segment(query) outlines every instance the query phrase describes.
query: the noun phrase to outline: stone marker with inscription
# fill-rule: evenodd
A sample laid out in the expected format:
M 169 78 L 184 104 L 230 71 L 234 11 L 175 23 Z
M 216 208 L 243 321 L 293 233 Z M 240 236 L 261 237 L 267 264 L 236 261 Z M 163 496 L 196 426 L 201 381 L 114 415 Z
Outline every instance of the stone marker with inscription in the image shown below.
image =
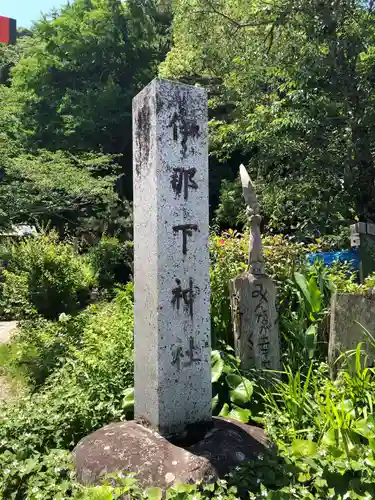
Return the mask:
M 212 404 L 210 347 L 208 222 L 208 165 L 207 98 L 204 89 L 183 85 L 177 85 L 167 80 L 154 80 L 134 99 L 134 217 L 135 339 L 135 416 L 150 423 L 151 427 L 167 437 L 184 432 L 187 425 L 211 421 Z
M 165 488 L 174 482 L 213 481 L 264 449 L 266 442 L 263 430 L 226 419 L 212 418 L 211 356 L 209 302 L 208 207 L 208 166 L 207 97 L 204 89 L 155 79 L 133 100 L 134 203 L 135 352 L 135 421 L 111 424 L 84 438 L 74 450 L 77 477 L 83 484 L 97 484 L 102 474 L 114 472 L 135 473 L 141 486 L 158 486 Z
M 253 368 L 272 370 L 277 370 L 281 369 L 280 360 L 280 344 L 278 322 L 278 317 L 276 309 L 276 288 L 272 280 L 265 274 L 260 229 L 261 216 L 260 209 L 251 180 L 244 166 L 240 165 L 240 173 L 247 210 L 250 217 L 250 236 L 248 266 L 248 270 L 229 282 L 235 349 L 237 355 L 240 359 L 242 369 L 246 370 Z

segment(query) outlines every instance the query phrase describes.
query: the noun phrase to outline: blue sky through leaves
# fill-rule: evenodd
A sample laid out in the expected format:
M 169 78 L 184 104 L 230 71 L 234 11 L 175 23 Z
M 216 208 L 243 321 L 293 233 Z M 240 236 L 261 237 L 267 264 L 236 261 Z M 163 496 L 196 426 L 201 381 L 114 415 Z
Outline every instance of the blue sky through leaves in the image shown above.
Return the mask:
M 0 15 L 13 18 L 17 20 L 17 26 L 27 28 L 31 27 L 33 21 L 37 20 L 41 17 L 41 13 L 47 13 L 55 7 L 60 7 L 68 2 L 65 0 L 0 0 Z

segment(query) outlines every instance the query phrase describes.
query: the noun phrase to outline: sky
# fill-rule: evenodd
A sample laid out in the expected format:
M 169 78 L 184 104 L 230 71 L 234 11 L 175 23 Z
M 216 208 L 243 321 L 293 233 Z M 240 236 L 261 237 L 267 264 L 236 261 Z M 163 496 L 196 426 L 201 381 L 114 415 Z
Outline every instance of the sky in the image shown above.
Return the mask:
M 0 15 L 16 19 L 17 23 L 17 27 L 22 27 L 27 28 L 31 27 L 33 21 L 40 19 L 41 12 L 47 13 L 55 7 L 59 7 L 67 2 L 64 0 L 0 0 Z

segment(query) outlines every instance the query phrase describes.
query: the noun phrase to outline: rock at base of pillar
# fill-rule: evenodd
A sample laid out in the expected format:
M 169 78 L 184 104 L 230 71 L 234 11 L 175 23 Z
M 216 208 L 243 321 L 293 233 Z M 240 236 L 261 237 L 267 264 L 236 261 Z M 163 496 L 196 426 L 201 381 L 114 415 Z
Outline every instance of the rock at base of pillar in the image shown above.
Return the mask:
M 231 419 L 213 418 L 213 425 L 200 441 L 187 447 L 177 446 L 154 431 L 134 421 L 113 423 L 96 431 L 79 442 L 73 453 L 78 481 L 85 485 L 99 485 L 105 475 L 117 472 L 125 474 L 135 473 L 140 486 L 144 488 L 152 486 L 165 489 L 176 483 L 214 482 L 228 473 L 243 462 L 253 459 L 267 449 L 267 441 L 264 431 L 259 428 L 243 424 Z

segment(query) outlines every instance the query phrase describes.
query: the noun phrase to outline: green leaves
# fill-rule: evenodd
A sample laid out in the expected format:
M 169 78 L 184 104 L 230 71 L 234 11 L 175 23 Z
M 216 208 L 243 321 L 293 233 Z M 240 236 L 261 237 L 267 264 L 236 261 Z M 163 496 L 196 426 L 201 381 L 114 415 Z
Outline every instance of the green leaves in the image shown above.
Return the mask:
M 134 388 L 130 387 L 130 388 L 125 389 L 124 393 L 123 402 L 123 409 L 125 416 L 126 414 L 127 419 L 130 419 L 128 414 L 133 415 L 134 413 Z
M 249 406 L 253 392 L 253 384 L 247 379 L 241 375 L 238 369 L 238 360 L 231 355 L 227 353 L 219 351 L 212 351 L 212 371 L 213 393 L 213 399 L 212 406 L 214 415 L 218 415 L 224 417 L 232 418 L 242 422 L 247 423 L 252 415 Z
M 5 274 L 3 296 L 0 301 L 15 303 L 19 297 L 14 297 L 12 293 L 12 284 L 18 284 L 21 277 L 23 278 L 23 298 L 25 302 L 29 302 L 36 311 L 47 318 L 57 318 L 60 313 L 73 313 L 88 302 L 90 291 L 96 284 L 96 278 L 93 268 L 84 256 L 79 255 L 73 246 L 59 241 L 56 233 L 39 233 L 38 237 L 29 239 L 11 247 L 11 254 L 8 260 Z M 19 292 L 21 287 L 17 286 L 14 292 Z
M 163 19 L 151 3 L 143 4 L 130 0 L 125 3 L 108 0 L 99 0 L 91 3 L 91 9 L 87 8 L 86 2 L 81 1 L 62 7 L 55 18 L 36 23 L 33 35 L 34 43 L 13 68 L 12 85 L 15 91 L 27 91 L 30 100 L 23 102 L 23 122 L 29 129 L 30 144 L 37 140 L 47 149 L 68 149 L 72 151 L 100 151 L 119 153 L 127 147 L 131 137 L 131 98 L 152 79 L 156 72 L 156 66 L 163 57 L 167 40 L 168 14 Z
M 212 351 L 211 356 L 211 377 L 212 383 L 217 382 L 221 376 L 223 372 L 224 366 L 224 361 L 221 356 L 219 351 Z
M 232 181 L 237 171 L 235 151 L 249 157 L 248 167 L 257 184 L 267 225 L 274 232 L 296 235 L 303 239 L 321 234 L 339 233 L 337 221 L 353 218 L 356 210 L 374 206 L 373 177 L 374 107 L 372 79 L 373 63 L 373 30 L 368 28 L 373 21 L 374 13 L 367 10 L 368 4 L 358 0 L 338 4 L 336 9 L 327 10 L 327 4 L 301 0 L 294 2 L 272 0 L 266 4 L 260 0 L 241 4 L 237 1 L 178 0 L 173 23 L 174 45 L 160 69 L 163 76 L 206 85 L 210 91 L 212 153 L 221 160 L 225 160 L 225 179 Z M 227 182 L 223 184 L 217 220 L 224 227 L 233 226 L 244 202 L 236 195 L 239 183 Z M 366 204 L 360 198 L 360 188 L 368 193 Z M 364 170 L 372 180 L 367 188 Z M 363 161 L 355 164 L 352 154 Z M 348 130 L 357 131 L 353 136 Z
M 63 151 L 51 152 L 40 149 L 37 154 L 25 154 L 20 151 L 16 157 L 8 158 L 4 163 L 4 177 L 0 183 L 0 204 L 4 213 L 3 218 L 0 217 L 0 227 L 10 221 L 19 222 L 38 221 L 41 226 L 49 224 L 58 228 L 62 234 L 64 230 L 72 231 L 76 234 L 89 230 L 99 232 L 116 223 L 116 217 L 123 217 L 123 225 L 122 234 L 129 233 L 130 225 L 128 206 L 125 201 L 122 205 L 113 188 L 119 168 L 112 156 L 93 153 L 72 155 Z
M 316 279 L 312 276 L 307 280 L 305 276 L 299 272 L 295 272 L 294 277 L 295 281 L 299 288 L 305 300 L 305 304 L 310 316 L 310 319 L 313 321 L 318 313 L 322 312 L 322 295 L 317 285 Z
M 362 436 L 370 441 L 374 442 L 375 436 L 375 419 L 372 415 L 362 419 L 356 421 L 354 426 L 353 427 L 353 431 Z
M 230 410 L 225 416 L 233 419 L 243 423 L 248 423 L 251 417 L 251 411 L 248 409 L 239 407 L 235 405 L 231 405 L 231 409 Z
M 247 404 L 251 399 L 253 392 L 253 384 L 248 380 L 239 375 L 233 374 L 228 374 L 226 377 L 226 381 L 230 390 L 230 398 L 232 402 L 236 404 L 243 405 Z
M 158 488 L 148 488 L 146 491 L 147 498 L 150 500 L 162 500 L 163 496 L 163 492 L 162 489 Z
M 291 446 L 291 450 L 294 455 L 298 457 L 313 457 L 316 455 L 318 448 L 317 444 L 312 441 L 308 440 L 302 440 L 298 439 L 293 441 Z
M 131 100 L 156 74 L 157 66 L 168 48 L 170 16 L 170 9 L 153 2 L 96 0 L 88 10 L 85 0 L 63 6 L 51 17 L 40 20 L 27 35 L 18 39 L 16 46 L 0 46 L 0 68 L 7 70 L 0 75 L 0 131 L 1 167 L 5 172 L 5 178 L 0 181 L 0 228 L 11 222 L 37 222 L 57 228 L 60 233 L 80 234 L 116 233 L 128 239 L 131 235 L 131 212 L 127 198 L 131 198 L 129 179 L 119 178 L 120 174 L 131 175 Z M 126 157 L 121 161 L 118 155 L 124 153 Z

